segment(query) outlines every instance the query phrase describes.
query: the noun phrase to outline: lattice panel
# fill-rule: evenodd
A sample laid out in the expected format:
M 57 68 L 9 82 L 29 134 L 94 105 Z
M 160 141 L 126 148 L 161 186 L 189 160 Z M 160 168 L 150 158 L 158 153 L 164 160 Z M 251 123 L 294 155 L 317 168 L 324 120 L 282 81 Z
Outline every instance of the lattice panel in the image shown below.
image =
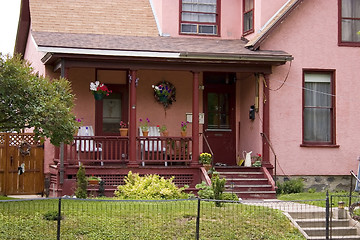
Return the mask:
M 6 136 L 3 132 L 3 134 L 0 134 L 0 145 L 5 145 Z
M 9 137 L 9 146 L 18 146 L 23 142 L 27 142 L 31 145 L 38 145 L 40 144 L 40 140 L 36 141 L 34 139 L 34 134 L 10 134 Z

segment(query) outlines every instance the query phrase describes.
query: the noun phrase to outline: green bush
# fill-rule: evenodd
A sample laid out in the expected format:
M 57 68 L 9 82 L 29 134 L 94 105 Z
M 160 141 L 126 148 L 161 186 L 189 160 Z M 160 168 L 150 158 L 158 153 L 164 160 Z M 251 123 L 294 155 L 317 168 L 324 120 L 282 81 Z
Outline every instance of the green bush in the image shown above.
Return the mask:
M 43 217 L 44 217 L 45 220 L 53 221 L 58 220 L 58 211 L 49 211 L 45 213 Z
M 187 186 L 180 188 L 177 187 L 173 182 L 174 177 L 167 179 L 155 174 L 153 175 L 147 175 L 143 177 L 140 177 L 139 174 L 133 174 L 130 170 L 128 174 L 124 180 L 126 185 L 120 185 L 114 193 L 116 197 L 123 199 L 181 199 L 188 198 L 188 194 L 183 192 Z
M 79 169 L 77 173 L 77 186 L 75 192 L 75 196 L 78 198 L 86 199 L 87 197 L 87 185 L 88 183 L 86 179 L 85 173 L 85 169 L 82 164 L 80 164 Z
M 202 199 L 214 199 L 214 192 L 212 188 L 212 186 L 207 185 L 203 180 L 202 183 L 195 185 L 196 189 L 201 189 L 199 190 L 198 191 L 198 196 Z
M 277 194 L 284 194 L 299 193 L 303 192 L 304 188 L 304 184 L 303 179 L 299 178 L 297 179 L 293 179 L 285 181 L 282 183 L 277 183 Z
M 223 193 L 222 194 L 222 200 L 238 201 L 239 201 L 239 197 L 234 193 L 225 192 Z

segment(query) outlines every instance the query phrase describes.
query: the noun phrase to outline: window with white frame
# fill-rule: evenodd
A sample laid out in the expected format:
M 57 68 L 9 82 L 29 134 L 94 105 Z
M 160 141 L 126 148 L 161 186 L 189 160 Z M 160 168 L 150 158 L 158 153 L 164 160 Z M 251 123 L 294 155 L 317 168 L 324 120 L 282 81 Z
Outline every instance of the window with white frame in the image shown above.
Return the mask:
M 339 30 L 340 45 L 360 45 L 360 36 L 358 33 L 360 30 L 360 0 L 339 0 L 339 18 L 340 18 L 339 22 L 340 26 L 339 25 L 340 32 Z
M 180 33 L 185 34 L 212 35 L 219 35 L 219 17 L 218 0 L 181 0 L 180 23 Z
M 304 72 L 303 107 L 303 144 L 324 144 L 326 145 L 335 144 L 334 137 L 334 95 L 333 76 L 333 72 L 306 71 Z
M 243 34 L 245 34 L 252 33 L 254 30 L 254 0 L 243 0 Z

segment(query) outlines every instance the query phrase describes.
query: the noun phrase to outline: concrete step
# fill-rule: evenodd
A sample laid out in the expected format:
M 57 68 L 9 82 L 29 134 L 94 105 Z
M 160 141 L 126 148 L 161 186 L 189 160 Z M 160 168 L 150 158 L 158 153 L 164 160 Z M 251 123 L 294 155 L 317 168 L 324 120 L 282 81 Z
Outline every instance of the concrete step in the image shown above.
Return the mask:
M 332 227 L 331 230 L 331 236 L 353 236 L 357 234 L 357 228 L 353 227 Z M 322 227 L 320 228 L 316 228 L 310 227 L 312 228 L 302 228 L 306 233 L 309 236 L 325 236 L 326 232 L 326 229 Z
M 233 191 L 233 193 L 237 194 L 237 196 L 243 199 L 276 199 L 276 192 L 274 191 Z M 227 192 L 231 193 L 231 191 L 224 191 Z
M 325 227 L 326 225 L 325 218 L 320 218 L 316 219 L 297 219 L 296 221 L 298 225 L 302 228 L 306 228 L 313 227 L 317 228 L 318 227 Z M 348 227 L 349 225 L 349 221 L 346 219 L 333 219 L 331 223 L 331 226 L 334 227 Z
M 332 236 L 331 239 L 334 240 L 360 240 L 360 236 L 354 235 L 350 235 L 348 236 Z M 326 237 L 324 236 L 315 236 L 307 238 L 309 240 L 326 240 Z
M 293 212 L 288 212 L 293 219 L 295 219 L 295 221 L 298 221 L 298 219 L 315 219 L 324 218 L 325 220 L 325 210 L 323 211 L 315 211 Z M 302 210 L 300 209 L 299 209 L 300 211 Z

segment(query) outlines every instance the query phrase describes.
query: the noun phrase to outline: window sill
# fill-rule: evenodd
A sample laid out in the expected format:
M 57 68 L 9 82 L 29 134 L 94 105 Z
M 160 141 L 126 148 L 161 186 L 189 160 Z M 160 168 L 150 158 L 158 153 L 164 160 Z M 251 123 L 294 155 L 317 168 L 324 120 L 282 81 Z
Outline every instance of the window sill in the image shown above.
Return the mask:
M 300 144 L 300 147 L 304 147 L 317 148 L 339 148 L 340 146 L 341 145 L 331 144 L 308 144 L 304 143 L 306 144 Z

